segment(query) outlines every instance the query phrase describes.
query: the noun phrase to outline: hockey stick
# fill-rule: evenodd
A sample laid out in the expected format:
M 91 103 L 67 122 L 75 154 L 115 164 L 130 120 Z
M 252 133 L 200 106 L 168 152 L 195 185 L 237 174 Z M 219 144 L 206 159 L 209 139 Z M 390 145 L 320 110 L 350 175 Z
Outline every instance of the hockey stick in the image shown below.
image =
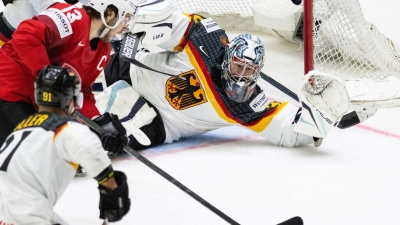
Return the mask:
M 362 117 L 358 115 L 356 111 L 353 110 L 342 117 L 341 120 L 337 122 L 336 126 L 341 129 L 349 128 L 350 127 L 358 124 L 365 120 L 360 118 Z M 284 93 L 293 99 L 299 102 L 300 102 L 299 97 L 292 91 L 274 79 L 262 72 L 261 73 L 261 78 Z
M 130 155 L 136 158 L 173 184 L 186 193 L 210 210 L 216 214 L 227 222 L 232 225 L 240 225 L 240 224 L 209 203 L 181 183 L 164 171 L 150 161 L 144 157 L 138 152 L 134 150 L 128 146 L 124 146 L 123 150 Z M 102 135 L 106 132 L 103 127 L 102 127 L 93 121 L 89 119 L 78 111 L 74 110 L 73 114 L 76 118 L 84 123 L 101 135 Z M 303 222 L 300 217 L 294 217 L 290 219 L 279 224 L 280 225 L 303 225 Z
M 297 216 L 278 224 L 279 225 L 303 225 L 303 221 L 302 218 Z
M 219 210 L 202 198 L 185 186 L 168 174 L 148 160 L 139 153 L 128 146 L 124 146 L 123 150 L 130 155 L 136 158 L 143 163 L 152 169 L 160 175 L 182 190 L 189 195 L 222 218 L 230 224 L 238 225 L 238 223 L 228 216 Z M 79 111 L 75 110 L 73 113 L 74 116 L 81 120 L 86 124 L 97 132 L 102 136 L 105 132 L 104 128 L 100 126 L 80 113 Z
M 267 82 L 281 91 L 293 99 L 299 102 L 300 102 L 300 100 L 298 96 L 292 91 L 274 79 L 262 72 L 261 73 L 261 78 Z

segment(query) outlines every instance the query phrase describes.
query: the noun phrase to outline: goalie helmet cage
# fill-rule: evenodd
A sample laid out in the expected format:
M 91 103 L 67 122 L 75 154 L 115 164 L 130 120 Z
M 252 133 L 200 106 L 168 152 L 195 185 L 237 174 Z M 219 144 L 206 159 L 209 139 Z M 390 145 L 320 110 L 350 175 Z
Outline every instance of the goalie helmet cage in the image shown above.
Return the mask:
M 302 28 L 304 43 L 304 63 L 305 73 L 314 69 L 340 77 L 345 83 L 353 104 L 375 103 L 379 107 L 400 106 L 400 48 L 391 40 L 379 31 L 377 27 L 365 20 L 359 0 L 303 0 L 303 7 L 294 5 L 290 0 L 205 0 L 201 1 L 187 0 L 175 0 L 178 10 L 189 13 L 197 13 L 206 17 L 211 17 L 219 23 L 223 29 L 235 29 L 270 33 L 271 31 L 286 39 L 295 40 L 298 27 Z M 299 20 L 293 28 L 287 21 Z M 261 10 L 264 17 L 257 20 Z M 271 24 L 270 18 L 275 19 Z

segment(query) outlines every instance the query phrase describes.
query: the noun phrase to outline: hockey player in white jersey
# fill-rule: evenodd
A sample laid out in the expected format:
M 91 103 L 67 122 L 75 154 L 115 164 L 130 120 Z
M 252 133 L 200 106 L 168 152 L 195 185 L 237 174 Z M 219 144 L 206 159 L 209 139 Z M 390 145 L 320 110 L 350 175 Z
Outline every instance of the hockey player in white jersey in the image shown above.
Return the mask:
M 96 97 L 97 105 L 101 113 L 108 111 L 117 114 L 125 126 L 132 124 L 138 127 L 151 138 L 152 146 L 167 142 L 171 142 L 180 138 L 199 134 L 227 126 L 238 125 L 256 132 L 275 145 L 290 147 L 311 144 L 319 146 L 329 130 L 347 110 L 349 105 L 347 93 L 339 79 L 314 71 L 307 79 L 316 81 L 322 78 L 329 81 L 320 86 L 320 92 L 308 91 L 314 87 L 314 83 L 306 81 L 303 85 L 302 110 L 287 102 L 277 102 L 269 99 L 264 91 L 256 84 L 265 60 L 264 54 L 265 50 L 259 38 L 250 34 L 243 34 L 236 37 L 229 42 L 226 34 L 212 18 L 204 18 L 199 15 L 175 12 L 164 21 L 157 21 L 158 25 L 137 21 L 135 29 L 146 28 L 138 31 L 147 33 L 141 40 L 143 47 L 162 38 L 167 40 L 157 45 L 166 51 L 156 52 L 140 51 L 136 52 L 136 60 L 147 67 L 131 65 L 114 54 L 105 71 L 105 78 L 108 88 Z M 159 28 L 168 23 L 172 24 L 170 33 L 164 29 L 162 35 L 153 35 L 152 26 Z M 146 147 L 139 144 L 134 138 L 130 137 L 130 146 L 135 149 L 142 149 Z M 176 76 L 167 76 L 159 72 L 167 73 Z M 152 25 L 145 27 L 146 23 Z M 322 97 L 324 101 L 319 101 Z
M 36 101 L 39 106 L 39 112 L 22 121 L 8 137 L 0 150 L 0 224 L 28 224 L 32 225 L 59 224 L 68 224 L 52 210 L 54 206 L 72 181 L 79 164 L 83 166 L 89 175 L 97 180 L 99 184 L 100 198 L 100 218 L 116 221 L 121 219 L 129 211 L 130 207 L 127 179 L 123 172 L 113 170 L 110 160 L 98 136 L 87 127 L 69 116 L 81 97 L 79 81 L 72 70 L 55 66 L 51 66 L 39 73 L 35 85 L 35 95 Z M 125 133 L 121 124 L 120 132 Z

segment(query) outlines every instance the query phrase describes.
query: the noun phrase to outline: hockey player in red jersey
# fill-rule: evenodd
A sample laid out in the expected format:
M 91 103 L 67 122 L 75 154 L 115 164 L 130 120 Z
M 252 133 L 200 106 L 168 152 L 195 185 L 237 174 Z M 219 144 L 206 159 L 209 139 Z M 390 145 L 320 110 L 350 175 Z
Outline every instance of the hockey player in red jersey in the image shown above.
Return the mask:
M 15 31 L 12 40 L 6 43 L 0 50 L 0 82 L 2 86 L 0 90 L 0 145 L 22 119 L 36 112 L 33 90 L 34 81 L 39 71 L 51 65 L 57 65 L 74 69 L 82 84 L 83 100 L 83 106 L 80 111 L 86 116 L 93 119 L 100 115 L 95 105 L 95 100 L 92 91 L 92 85 L 109 60 L 111 47 L 109 43 L 116 34 L 123 32 L 132 28 L 137 10 L 137 0 L 90 0 L 88 5 L 81 8 L 65 3 L 56 3 L 32 19 L 23 21 Z M 111 120 L 107 117 L 101 117 L 95 121 L 102 125 L 109 124 Z M 102 141 L 117 143 L 115 146 L 122 147 L 115 138 L 111 137 Z
M 85 168 L 89 176 L 97 180 L 100 193 L 100 218 L 113 222 L 119 220 L 128 213 L 130 206 L 129 192 L 126 175 L 122 172 L 113 170 L 110 159 L 102 147 L 100 139 L 87 126 L 77 122 L 75 118 L 70 116 L 79 100 L 81 87 L 78 77 L 72 69 L 61 68 L 60 66 L 53 66 L 39 72 L 35 85 L 35 98 L 39 108 L 38 112 L 24 119 L 7 138 L 0 151 L 0 224 L 68 224 L 53 211 L 55 205 L 74 178 L 75 172 L 79 164 Z M 126 139 L 125 130 L 120 123 L 116 125 L 120 133 Z M 114 123 L 118 123 L 118 118 L 114 118 Z
M 24 0 L 2 0 L 5 7 L 3 11 L 0 14 L 0 47 L 6 42 L 11 39 L 14 31 L 23 20 L 30 19 L 34 16 L 36 16 L 47 8 L 51 5 L 56 3 L 56 0 L 32 0 L 28 1 Z M 66 0 L 65 2 L 72 4 L 76 4 L 79 0 Z M 81 4 L 87 3 L 87 0 L 81 0 Z

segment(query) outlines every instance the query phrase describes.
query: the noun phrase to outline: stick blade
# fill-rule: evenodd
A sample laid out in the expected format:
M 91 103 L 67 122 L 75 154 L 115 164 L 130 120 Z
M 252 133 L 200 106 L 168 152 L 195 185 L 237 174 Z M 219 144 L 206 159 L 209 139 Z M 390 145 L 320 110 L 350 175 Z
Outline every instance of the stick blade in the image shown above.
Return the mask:
M 303 225 L 303 221 L 301 217 L 297 216 L 295 217 L 294 217 L 283 222 L 278 224 L 279 225 Z

